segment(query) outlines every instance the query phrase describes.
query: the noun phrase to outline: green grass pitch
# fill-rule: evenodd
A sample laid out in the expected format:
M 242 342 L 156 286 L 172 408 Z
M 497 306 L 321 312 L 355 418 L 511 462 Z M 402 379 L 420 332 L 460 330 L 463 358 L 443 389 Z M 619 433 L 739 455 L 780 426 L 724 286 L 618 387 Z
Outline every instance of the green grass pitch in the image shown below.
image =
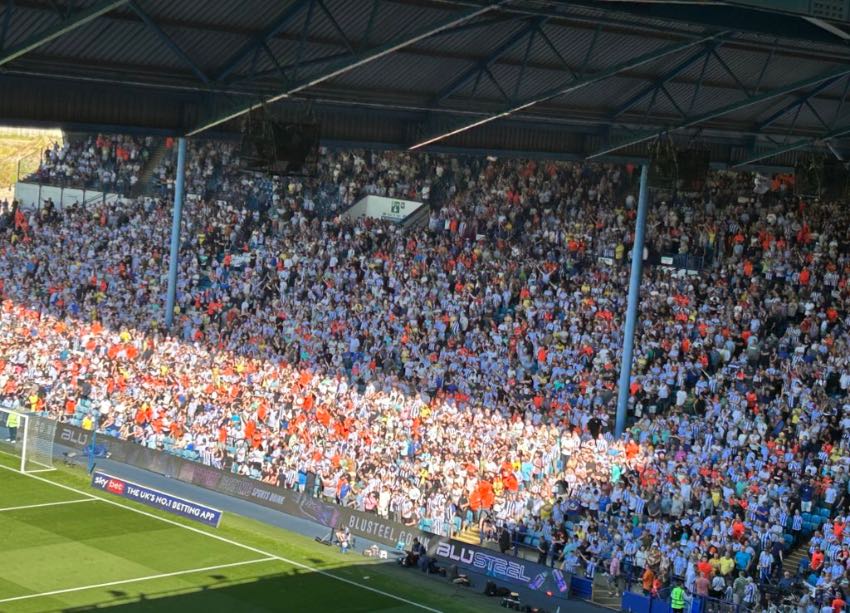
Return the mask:
M 438 611 L 447 613 L 497 610 L 495 603 L 467 590 L 419 576 L 419 572 L 368 559 L 357 553 L 342 554 L 302 536 L 228 513 L 216 530 L 88 488 L 88 476 L 80 469 L 60 469 L 31 476 L 14 472 L 15 459 L 0 455 L 0 613 L 71 612 L 101 610 L 113 613 L 161 612 L 241 613 L 278 611 L 317 612 L 409 612 Z

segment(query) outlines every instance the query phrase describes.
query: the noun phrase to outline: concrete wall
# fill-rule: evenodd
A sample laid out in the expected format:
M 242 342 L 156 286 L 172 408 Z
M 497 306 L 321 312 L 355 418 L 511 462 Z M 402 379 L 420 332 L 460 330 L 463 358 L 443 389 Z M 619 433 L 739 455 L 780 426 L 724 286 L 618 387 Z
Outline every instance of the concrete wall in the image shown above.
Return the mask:
M 21 182 L 15 183 L 14 198 L 20 202 L 23 209 L 30 210 L 39 208 L 44 201 L 51 198 L 59 209 L 76 204 L 83 205 L 87 203 L 112 202 L 122 198 L 117 194 L 74 188 L 65 188 Z

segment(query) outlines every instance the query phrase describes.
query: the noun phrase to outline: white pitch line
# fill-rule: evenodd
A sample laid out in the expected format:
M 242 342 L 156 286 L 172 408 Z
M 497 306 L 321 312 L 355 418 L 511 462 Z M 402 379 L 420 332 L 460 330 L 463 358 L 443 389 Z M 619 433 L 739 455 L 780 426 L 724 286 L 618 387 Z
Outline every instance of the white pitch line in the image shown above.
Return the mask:
M 70 504 L 89 502 L 95 501 L 91 498 L 86 498 L 84 499 L 80 499 L 64 501 L 36 504 L 18 506 L 12 507 L 0 508 L 0 512 L 14 511 L 37 508 L 56 506 Z
M 5 469 L 60 488 L 75 492 L 106 503 L 179 527 L 240 548 L 248 550 L 321 575 L 404 603 L 434 613 L 443 613 L 442 611 L 404 598 L 376 588 L 370 587 L 332 573 L 309 566 L 227 538 L 216 534 L 163 517 L 100 496 L 29 473 L 22 473 L 12 468 L 0 464 L 0 468 Z
M 119 580 L 105 583 L 88 585 L 14 597 L 4 599 L 0 599 L 0 604 L 30 599 L 101 588 L 179 576 L 229 568 L 271 561 L 276 561 L 274 557 L 263 558 L 241 562 L 223 564 L 206 567 L 153 575 L 125 580 Z

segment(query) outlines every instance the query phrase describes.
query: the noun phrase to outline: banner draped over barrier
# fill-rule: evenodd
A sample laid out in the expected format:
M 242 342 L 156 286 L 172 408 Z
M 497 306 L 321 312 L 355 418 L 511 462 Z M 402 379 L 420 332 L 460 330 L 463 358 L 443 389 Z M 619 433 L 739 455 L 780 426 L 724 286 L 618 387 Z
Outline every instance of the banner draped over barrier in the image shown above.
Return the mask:
M 485 576 L 498 584 L 521 587 L 532 591 L 545 593 L 548 597 L 557 600 L 569 599 L 570 585 L 577 581 L 558 569 L 494 551 L 444 537 L 434 537 L 428 550 L 430 555 L 435 557 L 441 566 L 457 565 L 459 569 Z

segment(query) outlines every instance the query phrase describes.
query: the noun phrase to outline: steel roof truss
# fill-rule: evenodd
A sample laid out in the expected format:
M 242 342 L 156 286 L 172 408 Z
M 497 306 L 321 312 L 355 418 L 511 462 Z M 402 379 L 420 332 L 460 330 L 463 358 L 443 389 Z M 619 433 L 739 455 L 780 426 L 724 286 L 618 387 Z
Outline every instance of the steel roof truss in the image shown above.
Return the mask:
M 257 48 L 287 27 L 298 14 L 311 0 L 297 0 L 285 8 L 260 34 L 250 40 L 231 56 L 213 77 L 213 81 L 218 82 L 222 81 L 252 55 Z
M 737 162 L 733 165 L 735 168 L 753 164 L 760 161 L 813 145 L 818 142 L 822 142 L 841 137 L 850 134 L 850 126 L 845 126 L 825 133 L 815 138 L 807 138 L 798 140 L 788 144 L 753 155 L 742 161 Z
M 543 34 L 539 27 L 546 18 L 539 17 L 531 20 L 525 27 L 518 30 L 507 38 L 486 57 L 481 59 L 436 94 L 432 102 L 432 106 L 439 106 L 442 102 L 477 78 L 496 61 L 525 40 L 531 41 L 535 33 Z M 530 41 L 526 54 L 526 59 L 530 46 Z M 524 62 L 522 70 L 524 72 L 525 66 Z
M 89 7 L 76 12 L 58 23 L 45 28 L 29 37 L 24 41 L 0 54 L 0 67 L 51 41 L 88 23 L 126 3 L 129 0 L 100 0 Z M 9 9 L 7 4 L 7 13 Z
M 634 138 L 620 143 L 607 146 L 591 154 L 588 159 L 599 157 L 629 146 L 635 145 L 645 141 L 654 139 L 666 132 L 672 132 L 695 126 L 707 122 L 770 100 L 784 96 L 804 88 L 816 86 L 828 80 L 850 75 L 850 67 L 843 65 L 814 77 L 793 82 L 783 86 L 733 103 L 686 119 L 675 125 L 645 132 Z
M 7 0 L 5 9 L 3 15 L 2 29 L 0 31 L 0 52 L 4 49 L 6 38 L 9 28 L 11 17 L 15 7 L 14 0 Z
M 148 29 L 152 31 L 171 51 L 177 57 L 190 68 L 200 81 L 208 85 L 210 80 L 199 66 L 172 40 L 138 4 L 135 0 L 129 0 L 129 6 L 139 17 Z
M 602 31 L 602 25 L 600 24 L 594 29 L 594 34 L 583 61 L 579 73 L 581 78 L 584 78 L 588 67 L 595 51 L 597 42 Z
M 655 82 L 649 84 L 634 95 L 609 114 L 609 117 L 612 121 L 633 107 L 643 99 L 657 91 L 659 87 L 663 86 L 689 68 L 701 59 L 705 58 L 706 63 L 712 51 L 716 45 L 722 44 L 722 41 L 717 40 L 711 42 L 703 49 L 698 50 L 696 53 L 682 61 L 663 75 L 658 78 Z M 706 65 L 704 62 L 703 72 L 697 85 L 699 87 L 705 72 Z
M 320 9 L 326 17 L 347 48 L 352 54 L 355 53 L 355 49 L 344 31 L 337 20 L 328 8 L 323 0 L 316 0 Z
M 848 88 L 850 88 L 850 75 L 845 78 L 845 84 L 841 98 L 834 115 L 830 125 L 830 129 L 834 128 L 836 123 L 841 115 L 842 110 L 848 94 Z
M 747 88 L 719 54 L 715 48 L 711 52 L 718 61 L 726 73 L 731 77 L 738 87 L 740 89 L 748 96 L 752 95 L 748 88 Z
M 767 118 L 759 122 L 756 127 L 755 131 L 759 133 L 774 123 L 783 116 L 807 102 L 808 100 L 827 88 L 843 77 L 836 77 L 827 80 L 817 85 L 809 92 L 798 97 L 793 101 L 784 106 L 780 109 L 773 113 Z
M 253 110 L 289 97 L 299 92 L 344 74 L 354 69 L 391 54 L 398 50 L 412 45 L 427 38 L 480 16 L 486 14 L 504 4 L 506 0 L 499 0 L 483 6 L 455 13 L 436 22 L 426 25 L 414 32 L 361 52 L 344 58 L 324 68 L 321 73 L 296 80 L 282 91 L 256 103 L 247 104 L 243 101 L 228 105 L 228 109 L 217 116 L 202 121 L 186 135 L 191 136 L 240 116 Z
M 408 148 L 412 150 L 429 145 L 455 135 L 527 109 L 538 104 L 573 92 L 587 86 L 604 80 L 624 71 L 633 69 L 643 65 L 707 42 L 721 36 L 725 36 L 728 32 L 707 34 L 701 38 L 678 42 L 625 61 L 595 73 L 584 78 L 574 78 L 561 85 L 552 88 L 524 101 L 518 101 L 500 112 L 493 114 L 489 114 L 483 118 L 463 123 L 457 128 L 434 135 L 414 144 Z

